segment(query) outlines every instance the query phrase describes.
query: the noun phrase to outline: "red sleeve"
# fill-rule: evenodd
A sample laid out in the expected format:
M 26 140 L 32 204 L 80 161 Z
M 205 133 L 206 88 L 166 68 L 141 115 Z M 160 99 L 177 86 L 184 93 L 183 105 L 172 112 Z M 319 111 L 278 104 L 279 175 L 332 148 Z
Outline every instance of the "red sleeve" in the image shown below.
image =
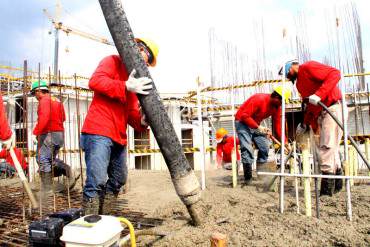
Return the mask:
M 17 148 L 14 148 L 14 151 L 17 157 L 17 158 L 21 165 L 24 171 L 25 170 L 26 170 L 28 165 L 23 154 L 21 150 Z
M 93 74 L 89 81 L 89 88 L 96 92 L 102 94 L 111 98 L 118 99 L 125 103 L 126 100 L 126 87 L 124 81 L 114 79 L 119 73 L 117 70 L 120 68 L 112 56 L 108 56 L 102 60 Z
M 2 159 L 6 159 L 7 155 L 7 150 L 3 149 L 0 153 L 0 158 Z
M 223 144 L 219 144 L 221 143 L 217 144 L 216 151 L 217 151 L 216 156 L 216 161 L 218 165 L 218 166 L 222 164 L 221 163 L 223 158 Z
M 236 137 L 236 144 L 237 146 L 240 145 L 239 139 Z
M 38 109 L 37 114 L 38 112 L 38 118 L 37 123 L 34 129 L 33 134 L 37 136 L 40 135 L 47 126 L 48 123 L 50 118 L 50 114 L 51 108 L 50 101 L 45 99 L 41 99 L 39 102 Z
M 322 64 L 317 62 L 313 62 L 310 64 L 312 65 L 307 67 L 308 72 L 310 73 L 314 80 L 322 81 L 322 83 L 318 90 L 314 93 L 322 99 L 325 99 L 332 90 L 336 87 L 338 83 L 341 78 L 341 74 L 339 70 L 333 67 Z
M 11 130 L 10 129 L 9 124 L 6 117 L 1 92 L 0 93 L 0 139 L 2 140 L 6 140 L 10 138 L 12 134 Z
M 314 131 L 318 129 L 318 125 L 317 121 L 320 114 L 321 114 L 322 108 L 321 106 L 315 106 L 311 104 L 308 104 L 306 110 L 305 108 L 304 117 L 304 124 L 305 124 L 312 127 Z
M 141 116 L 139 108 L 138 98 L 137 98 L 136 94 L 132 93 L 133 92 L 128 92 L 127 94 L 128 114 L 128 124 L 133 127 L 136 131 L 145 131 L 147 128 L 147 126 L 145 126 L 141 125 Z
M 250 101 L 250 105 L 249 103 L 243 110 L 242 108 L 241 121 L 243 122 L 249 127 L 254 129 L 258 128 L 259 125 L 257 123 L 252 117 L 254 113 L 258 110 L 258 106 L 254 104 L 254 101 Z

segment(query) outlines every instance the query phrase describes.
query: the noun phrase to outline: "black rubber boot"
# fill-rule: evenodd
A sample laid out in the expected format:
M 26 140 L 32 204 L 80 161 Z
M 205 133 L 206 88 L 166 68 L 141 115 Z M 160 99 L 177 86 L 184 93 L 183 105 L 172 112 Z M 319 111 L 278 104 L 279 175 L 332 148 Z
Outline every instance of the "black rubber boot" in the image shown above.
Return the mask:
M 251 183 L 252 179 L 252 165 L 247 163 L 243 163 L 244 180 L 244 184 L 242 185 L 246 186 L 244 185 L 249 185 Z
M 335 183 L 335 180 L 333 179 L 323 178 L 322 177 L 321 182 L 320 196 L 325 196 L 323 195 L 332 196 L 334 192 Z M 324 172 L 321 174 L 326 175 L 333 175 L 332 173 L 328 173 Z
M 335 179 L 334 193 L 337 193 L 341 191 L 343 187 L 343 179 Z M 340 168 L 339 167 L 336 171 L 336 175 L 343 175 L 343 170 Z
M 84 197 L 82 202 L 82 206 L 84 210 L 86 216 L 87 215 L 97 215 L 99 212 L 99 199 L 98 197 L 92 198 L 88 198 Z
M 112 214 L 112 210 L 115 204 L 116 204 L 117 198 L 118 196 L 112 193 L 106 193 L 103 199 L 100 203 L 99 213 L 103 215 L 110 215 Z

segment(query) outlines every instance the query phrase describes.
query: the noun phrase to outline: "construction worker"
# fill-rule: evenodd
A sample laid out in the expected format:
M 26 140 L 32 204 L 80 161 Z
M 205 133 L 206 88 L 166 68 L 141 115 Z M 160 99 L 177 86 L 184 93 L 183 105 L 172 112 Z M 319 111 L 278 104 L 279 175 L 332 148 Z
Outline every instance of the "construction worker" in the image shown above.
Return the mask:
M 90 79 L 89 84 L 89 88 L 95 92 L 82 129 L 81 142 L 82 147 L 85 152 L 86 170 L 86 182 L 83 191 L 83 207 L 86 214 L 110 214 L 112 205 L 115 201 L 121 188 L 126 182 L 128 172 L 126 164 L 127 124 L 131 125 L 136 131 L 143 131 L 147 129 L 147 124 L 144 117 L 139 109 L 139 103 L 136 94 L 148 95 L 152 87 L 152 80 L 146 77 L 135 78 L 135 70 L 128 71 L 118 55 L 111 55 L 103 59 L 100 63 Z M 158 52 L 158 47 L 152 41 L 145 39 L 136 39 L 141 55 L 148 66 L 155 66 Z
M 281 135 L 281 115 L 282 93 L 282 86 L 277 86 L 271 94 L 258 93 L 253 95 L 245 102 L 242 105 L 235 115 L 235 124 L 237 133 L 240 141 L 241 153 L 245 181 L 244 185 L 250 184 L 252 177 L 252 165 L 254 161 L 254 151 L 252 144 L 253 142 L 258 150 L 257 163 L 257 169 L 262 168 L 268 159 L 270 142 L 267 136 L 272 134 L 270 129 L 261 125 L 261 122 L 272 115 L 272 119 L 275 133 L 277 138 L 280 139 Z M 290 98 L 291 91 L 289 89 L 285 89 L 284 98 L 286 99 Z M 287 142 L 287 138 L 285 138 L 286 144 Z
M 320 135 L 318 147 L 322 174 L 327 175 L 342 175 L 342 170 L 340 156 L 340 143 L 343 133 L 341 129 L 326 111 L 323 111 L 322 107 L 317 105 L 320 101 L 327 106 L 330 110 L 338 119 L 342 119 L 342 107 L 340 100 L 342 99 L 341 92 L 338 87 L 338 83 L 341 77 L 340 71 L 335 68 L 315 61 L 311 61 L 301 64 L 296 61 L 291 61 L 286 63 L 285 68 L 285 76 L 294 83 L 296 80 L 296 87 L 301 96 L 304 101 L 308 100 L 304 115 L 303 123 L 299 124 L 296 130 L 297 135 L 303 134 L 310 126 L 316 134 Z M 321 180 L 321 187 L 320 194 L 331 196 L 342 189 L 343 184 L 342 180 L 327 179 L 325 178 Z M 281 68 L 280 74 L 283 72 Z
M 225 128 L 221 128 L 217 130 L 216 134 L 217 150 L 217 154 L 216 159 L 218 168 L 222 167 L 228 170 L 232 169 L 231 168 L 232 156 L 232 152 L 234 148 L 234 137 L 232 136 L 228 136 L 228 132 Z M 239 169 L 240 163 L 239 142 L 239 140 L 237 137 L 235 141 L 237 146 L 236 150 L 236 154 L 237 170 Z
M 0 93 L 0 140 L 7 150 L 11 149 L 10 148 L 15 146 L 15 135 L 13 135 L 8 122 L 7 118 L 5 114 L 5 110 L 3 104 L 3 100 L 1 92 Z
M 3 145 L 3 148 L 0 153 L 0 159 L 5 159 L 5 162 L 0 163 L 0 175 L 2 175 L 5 177 L 12 177 L 15 175 L 16 171 L 14 163 L 9 151 L 9 150 L 6 149 L 5 145 Z M 27 173 L 28 163 L 27 163 L 23 154 L 21 150 L 17 148 L 14 147 L 13 149 L 16 156 L 21 165 L 23 170 L 26 175 Z
M 31 93 L 39 102 L 37 113 L 38 115 L 37 123 L 33 131 L 35 137 L 34 141 L 37 145 L 36 158 L 39 168 L 43 192 L 49 192 L 52 188 L 52 172 L 55 177 L 65 175 L 69 180 L 69 185 L 71 189 L 77 181 L 72 176 L 71 168 L 61 160 L 56 158 L 57 154 L 64 144 L 64 128 L 63 124 L 65 120 L 65 113 L 63 105 L 58 98 L 51 95 L 47 84 L 44 80 L 32 82 Z

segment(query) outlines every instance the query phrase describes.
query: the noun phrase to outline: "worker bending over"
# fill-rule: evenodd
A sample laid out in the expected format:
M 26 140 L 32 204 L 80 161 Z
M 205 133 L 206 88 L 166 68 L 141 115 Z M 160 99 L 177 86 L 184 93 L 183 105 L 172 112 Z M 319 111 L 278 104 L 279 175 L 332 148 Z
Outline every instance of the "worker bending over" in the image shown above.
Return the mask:
M 261 125 L 261 122 L 268 117 L 272 116 L 273 125 L 276 136 L 279 140 L 281 137 L 281 118 L 282 90 L 282 86 L 277 86 L 271 94 L 258 93 L 253 95 L 245 102 L 242 105 L 235 115 L 235 124 L 237 133 L 240 141 L 241 153 L 245 183 L 244 185 L 248 185 L 252 179 L 252 165 L 254 161 L 254 150 L 252 144 L 254 144 L 258 150 L 257 163 L 257 167 L 262 167 L 267 161 L 269 152 L 270 142 L 267 136 L 272 134 L 270 129 Z M 289 99 L 291 92 L 289 89 L 285 89 L 284 98 Z M 285 138 L 286 144 L 287 142 L 287 138 Z
M 147 129 L 147 124 L 144 117 L 139 109 L 139 103 L 136 94 L 148 95 L 152 87 L 152 80 L 146 77 L 135 78 L 135 70 L 129 72 L 118 55 L 112 55 L 103 59 L 100 63 L 90 79 L 89 84 L 89 88 L 95 92 L 82 129 L 81 142 L 82 147 L 85 152 L 85 158 L 87 169 L 86 174 L 87 178 L 83 191 L 83 207 L 86 214 L 110 214 L 112 206 L 116 199 L 121 188 L 126 182 L 127 177 L 126 154 L 127 137 L 126 132 L 128 123 L 137 131 L 143 131 Z M 144 39 L 136 39 L 140 52 L 148 66 L 155 66 L 158 52 L 157 46 L 151 41 Z
M 37 113 L 38 115 L 37 123 L 33 131 L 33 133 L 36 137 L 34 141 L 37 145 L 36 158 L 39 168 L 43 192 L 49 192 L 52 188 L 52 172 L 55 177 L 65 175 L 69 180 L 70 189 L 75 185 L 77 178 L 72 178 L 72 174 L 70 166 L 66 164 L 61 160 L 56 157 L 59 151 L 64 145 L 64 128 L 63 124 L 65 120 L 65 113 L 63 105 L 58 98 L 55 97 L 50 94 L 48 86 L 46 82 L 41 80 L 33 82 L 31 89 L 31 94 L 39 101 Z
M 301 64 L 295 61 L 291 61 L 285 64 L 286 77 L 296 83 L 297 89 L 304 101 L 308 98 L 308 103 L 305 110 L 303 123 L 299 124 L 296 131 L 297 135 L 303 134 L 310 126 L 316 134 L 320 135 L 318 147 L 319 147 L 319 156 L 322 174 L 327 175 L 342 175 L 342 170 L 339 150 L 340 152 L 340 142 L 344 132 L 341 129 L 327 112 L 323 111 L 322 107 L 318 105 L 320 101 L 327 106 L 334 115 L 340 120 L 342 119 L 342 105 L 339 100 L 343 99 L 337 83 L 340 81 L 341 75 L 339 70 L 330 66 L 325 65 L 315 61 L 311 61 Z M 338 179 L 330 179 L 322 178 L 321 185 L 320 195 L 327 195 L 331 196 L 335 193 L 341 190 L 343 185 L 342 180 Z M 344 117 L 347 119 L 347 112 Z
M 0 176 L 9 177 L 13 177 L 16 173 L 15 165 L 11 156 L 9 150 L 7 150 L 5 145 L 3 145 L 3 148 L 0 153 L 0 159 L 4 159 L 6 161 L 1 163 L 0 164 Z M 20 163 L 24 173 L 27 174 L 28 163 L 27 163 L 23 154 L 21 150 L 17 148 L 13 148 L 15 154 L 17 158 Z
M 232 154 L 235 145 L 235 141 L 237 146 L 236 151 L 236 155 L 237 171 L 239 170 L 240 164 L 239 142 L 239 139 L 234 140 L 234 136 L 228 136 L 228 131 L 223 128 L 219 128 L 216 133 L 217 151 L 217 155 L 216 159 L 218 168 L 222 167 L 228 170 L 231 170 Z

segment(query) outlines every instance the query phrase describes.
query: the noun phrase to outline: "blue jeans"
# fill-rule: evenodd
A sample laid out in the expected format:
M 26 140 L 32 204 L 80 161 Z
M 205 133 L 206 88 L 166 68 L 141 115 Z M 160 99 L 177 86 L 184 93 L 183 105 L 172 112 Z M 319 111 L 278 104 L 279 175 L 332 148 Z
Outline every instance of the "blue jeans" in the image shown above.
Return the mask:
M 38 136 L 38 142 L 36 154 L 36 158 L 38 165 L 39 163 L 40 171 L 43 172 L 51 172 L 52 166 L 52 164 L 57 166 L 62 165 L 64 166 L 66 164 L 64 162 L 56 158 L 57 155 L 61 147 L 62 148 L 64 144 L 64 132 L 51 132 L 49 133 Z
M 254 150 L 251 143 L 254 143 L 258 150 L 257 163 L 263 163 L 267 162 L 269 150 L 270 142 L 265 135 L 258 133 L 257 129 L 253 129 L 249 127 L 245 124 L 239 121 L 235 121 L 236 130 L 240 143 L 242 163 L 245 164 L 253 164 L 254 160 Z
M 116 195 L 119 193 L 120 189 L 126 182 L 127 177 L 126 154 L 126 146 L 119 144 L 104 136 L 87 134 L 81 134 L 81 144 L 82 148 L 85 152 L 85 160 L 87 169 L 86 174 L 86 182 L 83 191 L 83 196 L 86 198 L 93 198 L 98 196 L 102 196 L 106 193 L 112 193 Z

